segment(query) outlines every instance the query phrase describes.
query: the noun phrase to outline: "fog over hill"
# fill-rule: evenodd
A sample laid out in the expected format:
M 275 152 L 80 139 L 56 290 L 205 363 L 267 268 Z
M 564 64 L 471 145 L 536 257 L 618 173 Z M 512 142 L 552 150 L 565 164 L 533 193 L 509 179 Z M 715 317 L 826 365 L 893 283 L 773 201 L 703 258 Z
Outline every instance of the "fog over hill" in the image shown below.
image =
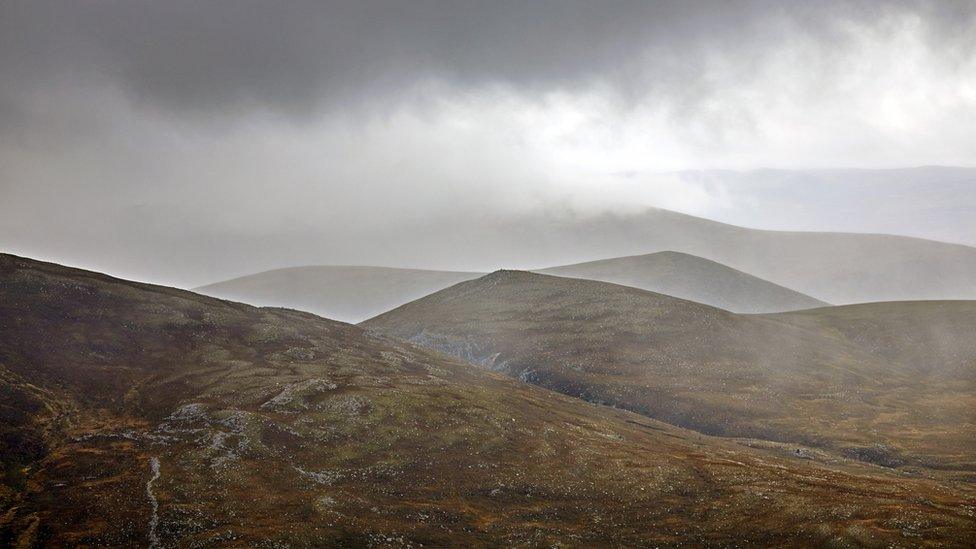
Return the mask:
M 887 233 L 975 245 L 973 184 L 976 162 L 976 97 L 973 93 L 976 9 L 967 1 L 774 3 L 758 0 L 695 3 L 615 2 L 610 6 L 563 0 L 473 5 L 434 1 L 410 6 L 375 0 L 249 5 L 186 2 L 85 3 L 9 1 L 0 6 L 0 250 L 81 265 L 135 278 L 189 288 L 269 270 L 304 265 L 367 265 L 483 273 L 502 268 L 532 269 L 669 250 L 698 255 L 829 302 L 925 297 L 880 290 L 877 297 L 843 289 L 833 295 L 730 262 L 705 247 L 634 237 L 648 208 L 669 209 L 750 228 Z M 953 267 L 935 260 L 923 278 L 952 289 Z M 903 277 L 911 280 L 933 258 L 923 254 Z M 959 298 L 934 289 L 931 298 Z
M 976 0 L 412 0 L 101 0 L 0 0 L 0 547 L 727 547 L 971 547 L 976 530 Z
M 897 234 L 976 246 L 976 196 L 972 192 L 976 185 L 976 167 L 927 166 L 904 169 L 832 169 L 810 170 L 769 169 L 736 171 L 728 170 L 694 170 L 663 174 L 631 175 L 653 186 L 656 179 L 673 179 L 704 190 L 707 200 L 684 211 L 733 224 L 776 230 L 833 231 Z
M 308 266 L 267 271 L 212 284 L 194 289 L 199 293 L 261 306 L 287 307 L 310 312 L 340 321 L 357 322 L 376 315 L 407 302 L 462 281 L 481 276 L 483 273 L 473 273 L 375 267 L 340 266 Z
M 976 503 L 973 495 L 937 480 L 907 479 L 854 463 L 820 464 L 735 445 L 626 413 L 554 394 L 400 342 L 376 338 L 356 327 L 293 311 L 258 308 L 8 255 L 0 255 L 0 399 L 3 475 L 0 479 L 0 542 L 9 546 L 226 544 L 247 546 L 408 544 L 451 545 L 566 543 L 640 545 L 695 539 L 705 542 L 801 543 L 897 541 L 903 534 L 888 525 L 913 520 L 912 539 L 946 544 L 976 533 L 976 521 L 959 510 Z M 853 517 L 860 528 L 846 528 Z
M 825 302 L 839 304 L 878 301 L 936 299 L 976 299 L 976 248 L 901 236 L 847 233 L 766 231 L 734 226 L 667 210 L 651 209 L 634 214 L 577 217 L 563 215 L 457 219 L 449 232 L 435 225 L 418 225 L 407 231 L 411 236 L 410 244 L 388 250 L 390 261 L 409 256 L 415 258 L 436 258 L 451 250 L 451 264 L 488 265 L 488 269 L 511 267 L 513 263 L 496 263 L 496 258 L 511 258 L 515 265 L 530 263 L 533 270 L 576 262 L 581 257 L 589 261 L 671 251 L 697 256 Z M 303 300 L 307 307 L 317 306 L 311 294 Z M 247 299 L 248 293 L 218 295 Z M 337 243 L 332 238 L 321 242 L 326 247 Z M 263 304 L 260 291 L 252 298 Z M 724 275 L 740 277 L 726 270 Z
M 294 308 L 345 321 L 358 322 L 459 282 L 479 277 L 485 273 L 472 273 L 357 266 L 308 266 L 273 270 L 203 286 L 194 290 L 206 295 L 258 305 Z M 696 301 L 738 312 L 778 312 L 822 306 L 826 303 L 708 260 L 675 252 L 660 253 L 551 268 L 541 272 L 614 282 Z
M 773 312 L 812 308 L 827 305 L 826 303 L 709 260 L 677 252 L 659 252 L 652 254 L 611 259 L 544 269 L 540 273 L 611 282 L 681 298 L 741 313 Z

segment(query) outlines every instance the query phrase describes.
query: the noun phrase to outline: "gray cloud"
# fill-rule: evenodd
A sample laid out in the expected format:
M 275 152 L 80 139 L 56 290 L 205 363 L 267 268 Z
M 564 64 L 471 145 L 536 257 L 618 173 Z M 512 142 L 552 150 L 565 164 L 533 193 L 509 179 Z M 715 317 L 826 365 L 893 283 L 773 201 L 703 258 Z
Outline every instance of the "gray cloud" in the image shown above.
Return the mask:
M 971 2 L 841 2 L 789 3 L 771 1 L 671 2 L 624 1 L 602 2 L 554 0 L 479 2 L 262 2 L 253 0 L 232 2 L 154 1 L 51 2 L 5 1 L 0 22 L 3 97 L 17 96 L 8 89 L 44 85 L 75 85 L 77 81 L 113 82 L 134 101 L 153 107 L 191 113 L 228 113 L 259 108 L 302 118 L 322 109 L 397 99 L 419 82 L 435 79 L 457 87 L 478 87 L 491 83 L 536 92 L 604 85 L 625 100 L 653 94 L 689 109 L 724 82 L 711 82 L 704 72 L 717 55 L 734 63 L 742 81 L 761 68 L 765 56 L 793 40 L 814 40 L 843 55 L 843 42 L 851 38 L 851 26 L 877 26 L 893 15 L 917 14 L 927 40 L 935 41 L 947 60 L 969 58 L 973 53 L 976 10 Z
M 681 168 L 900 166 L 933 163 L 976 164 L 976 5 L 971 2 L 589 1 L 562 0 L 451 2 L 73 1 L 53 2 L 10 0 L 0 3 L 0 249 L 75 263 L 139 278 L 191 285 L 253 270 L 304 263 L 376 263 L 468 269 L 534 265 L 532 254 L 507 253 L 495 220 L 632 214 L 651 205 L 780 227 L 789 220 L 757 210 L 754 190 L 768 187 L 646 175 Z M 493 243 L 484 258 L 458 250 L 480 238 Z M 960 235 L 962 224 L 918 230 L 918 234 Z M 474 219 L 482 229 L 443 235 Z M 829 228 L 822 216 L 803 220 L 806 227 Z M 588 260 L 553 250 L 559 261 Z M 790 200 L 810 200 L 810 184 Z M 891 227 L 890 218 L 862 228 Z

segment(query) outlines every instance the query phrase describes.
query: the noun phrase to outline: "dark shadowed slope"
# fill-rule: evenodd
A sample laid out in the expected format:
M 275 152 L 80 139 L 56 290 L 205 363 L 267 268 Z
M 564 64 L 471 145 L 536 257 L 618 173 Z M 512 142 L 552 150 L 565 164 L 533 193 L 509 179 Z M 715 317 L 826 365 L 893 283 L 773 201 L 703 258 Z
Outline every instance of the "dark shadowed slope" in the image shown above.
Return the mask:
M 706 259 L 678 252 L 658 252 L 658 253 L 602 260 L 550 268 L 538 271 L 545 274 L 610 282 L 664 294 L 706 304 L 739 313 L 758 313 L 788 311 L 825 306 L 825 303 L 800 293 Z
M 797 443 L 889 466 L 919 466 L 966 471 L 976 471 L 976 378 L 960 374 L 957 366 L 935 362 L 922 369 L 914 362 L 920 350 L 883 352 L 832 329 L 830 320 L 789 323 L 790 315 L 738 315 L 708 306 L 614 284 L 502 270 L 477 280 L 464 282 L 364 322 L 365 327 L 445 351 L 514 377 L 590 401 L 612 405 L 705 433 Z M 959 347 L 942 355 L 958 353 L 970 372 L 974 366 L 971 347 Z M 976 316 L 964 320 L 971 330 L 976 329 Z M 815 319 L 817 311 L 796 315 Z M 911 327 L 890 329 L 911 334 Z
M 401 545 L 648 545 L 748 543 L 757 544 L 964 544 L 976 534 L 975 497 L 968 489 L 925 479 L 908 479 L 851 462 L 827 466 L 784 458 L 670 427 L 626 412 L 593 406 L 489 373 L 438 354 L 371 336 L 359 328 L 292 311 L 262 309 L 0 254 L 0 462 L 0 546 L 156 545 L 251 547 Z
M 477 273 L 352 266 L 308 266 L 267 271 L 212 284 L 193 290 L 214 297 L 244 302 L 259 306 L 272 306 L 293 308 L 344 321 L 357 322 L 461 281 L 475 278 L 483 274 Z

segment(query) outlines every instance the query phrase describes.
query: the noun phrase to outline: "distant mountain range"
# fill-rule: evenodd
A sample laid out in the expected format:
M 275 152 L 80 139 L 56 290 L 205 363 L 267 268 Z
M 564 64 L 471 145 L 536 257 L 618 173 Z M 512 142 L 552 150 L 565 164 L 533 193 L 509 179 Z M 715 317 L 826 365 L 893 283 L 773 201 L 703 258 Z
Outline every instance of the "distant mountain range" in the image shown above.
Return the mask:
M 706 259 L 678 252 L 658 252 L 658 253 L 596 261 L 545 269 L 537 272 L 547 274 L 610 282 L 655 292 L 714 306 L 734 312 L 747 313 L 777 312 L 820 307 L 828 304 L 800 293 Z
M 751 226 L 762 225 L 756 228 L 897 234 L 976 246 L 976 195 L 971 191 L 976 185 L 976 168 L 941 166 L 921 166 L 895 169 L 824 169 L 802 170 L 764 169 L 738 171 L 724 170 L 693 170 L 656 175 L 668 179 L 675 178 L 716 198 L 708 205 L 708 217 L 732 224 Z M 640 174 L 653 179 L 652 174 Z
M 554 227 L 545 235 L 552 250 L 573 249 L 577 254 L 587 250 L 595 258 L 611 258 L 665 251 L 677 251 L 701 257 L 829 303 L 840 304 L 881 301 L 945 299 L 976 299 L 976 248 L 913 238 L 884 235 L 844 233 L 765 231 L 734 226 L 663 210 L 652 210 L 640 215 L 586 219 Z
M 540 267 L 540 272 L 616 282 L 697 301 L 739 312 L 774 312 L 832 304 L 916 300 L 976 300 L 976 248 L 914 238 L 873 234 L 767 231 L 738 227 L 664 210 L 651 210 L 639 215 L 544 221 L 525 218 L 485 230 L 459 226 L 458 233 L 479 232 L 484 240 L 473 237 L 461 256 L 482 245 L 487 255 L 502 242 L 541 260 L 585 254 L 608 258 L 560 267 Z M 196 288 L 204 294 L 256 304 L 292 307 L 354 322 L 463 280 L 470 279 L 484 273 L 360 267 L 325 266 L 278 269 Z M 438 242 L 437 235 L 418 249 Z
M 971 494 L 943 479 L 915 478 L 851 461 L 833 462 L 772 444 L 755 448 L 695 433 L 621 410 L 597 406 L 507 378 L 444 355 L 302 312 L 258 308 L 0 253 L 0 544 L 7 546 L 383 546 L 590 545 L 649 546 L 696 540 L 704 544 L 899 544 L 909 531 L 912 543 L 945 545 L 976 537 Z M 589 287 L 633 297 L 628 310 L 655 300 L 729 323 L 732 314 L 624 287 L 538 275 L 501 273 L 456 286 L 443 298 L 446 306 L 462 295 L 475 300 L 442 319 L 426 318 L 432 328 L 461 319 L 477 303 L 506 310 L 497 299 L 515 289 Z M 542 342 L 538 329 L 552 330 L 595 312 L 582 306 L 565 308 L 572 296 L 524 293 L 517 317 L 504 321 L 486 310 L 486 330 L 513 321 L 531 341 Z M 701 376 L 687 378 L 683 392 L 719 378 L 736 379 L 732 362 L 715 373 L 677 363 L 668 366 Z M 564 351 L 550 349 L 562 368 L 614 368 L 590 362 L 579 344 Z M 591 318 L 594 331 L 615 319 L 605 312 Z M 852 389 L 821 402 L 863 398 Z M 772 407 L 785 395 L 762 392 Z M 694 323 L 659 329 L 676 334 Z M 827 378 L 848 369 L 842 364 L 824 373 Z M 666 320 L 649 309 L 650 323 Z M 948 453 L 956 439 L 943 436 Z M 693 344 L 694 333 L 676 339 Z M 726 401 L 744 396 L 732 389 Z M 558 323 L 547 328 L 537 318 Z M 538 307 L 539 318 L 524 312 Z
M 480 277 L 483 273 L 455 272 L 359 266 L 312 266 L 271 270 L 194 289 L 202 294 L 264 306 L 277 306 L 297 309 L 344 321 L 359 322 L 415 299 L 462 281 Z M 777 312 L 824 306 L 826 303 L 708 260 L 676 252 L 663 252 L 653 254 L 556 267 L 540 271 L 557 275 L 614 282 L 696 301 L 738 312 Z
M 328 318 L 350 322 L 357 322 L 461 281 L 477 278 L 483 273 L 474 273 L 359 266 L 309 266 L 273 270 L 237 278 L 197 288 L 193 291 L 208 295 L 263 306 L 285 307 L 311 312 Z

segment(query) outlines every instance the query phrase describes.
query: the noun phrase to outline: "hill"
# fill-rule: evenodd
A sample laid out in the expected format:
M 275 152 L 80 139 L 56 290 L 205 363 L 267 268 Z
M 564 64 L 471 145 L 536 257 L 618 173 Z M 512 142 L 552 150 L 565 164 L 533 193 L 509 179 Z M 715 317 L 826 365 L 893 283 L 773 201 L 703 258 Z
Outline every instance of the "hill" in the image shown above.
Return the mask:
M 267 271 L 195 288 L 196 292 L 215 297 L 245 302 L 253 305 L 286 307 L 306 311 L 337 320 L 357 322 L 461 281 L 479 277 L 480 273 L 423 270 L 357 266 L 308 266 Z
M 976 493 L 938 481 L 904 478 L 851 462 L 826 465 L 783 457 L 702 436 L 622 411 L 594 406 L 511 380 L 444 356 L 371 335 L 357 327 L 290 310 L 264 309 L 0 254 L 0 462 L 0 544 L 5 546 L 206 545 L 265 547 L 341 545 L 649 545 L 746 543 L 765 544 L 964 544 L 976 534 Z
M 945 323 L 960 321 L 959 336 L 939 339 L 947 347 L 927 353 L 920 338 L 906 335 L 924 332 L 925 317 L 913 325 L 907 312 L 901 324 L 886 323 L 887 309 L 899 306 L 870 304 L 851 308 L 845 316 L 876 319 L 876 329 L 863 331 L 849 321 L 834 323 L 832 308 L 770 316 L 743 315 L 655 293 L 607 283 L 502 270 L 477 280 L 464 282 L 364 322 L 368 329 L 448 352 L 510 376 L 592 402 L 614 406 L 707 434 L 768 440 L 808 447 L 887 466 L 961 471 L 974 480 L 976 447 L 976 382 L 971 374 L 976 357 L 963 334 L 975 330 L 976 316 L 959 314 Z M 905 304 L 907 309 L 923 309 L 931 316 L 939 316 L 938 304 Z M 910 342 L 897 347 L 885 347 L 886 338 Z
M 916 302 L 885 302 L 824 308 L 773 315 L 768 317 L 813 330 L 843 338 L 852 344 L 893 363 L 904 364 L 916 375 L 946 379 L 970 379 L 976 377 L 976 340 L 973 336 L 976 319 L 976 301 L 920 301 Z
M 717 195 L 730 194 L 731 200 L 716 201 L 708 209 L 713 219 L 733 224 L 751 226 L 762 223 L 758 228 L 898 234 L 976 246 L 976 198 L 971 191 L 976 179 L 976 168 L 941 166 L 919 166 L 908 168 L 882 169 L 825 169 L 803 170 L 763 169 L 741 171 L 717 170 L 695 170 L 671 173 L 666 176 L 694 187 L 712 190 Z
M 976 300 L 976 248 L 908 237 L 877 234 L 773 231 L 745 228 L 664 210 L 651 209 L 639 214 L 540 222 L 522 219 L 522 226 L 512 227 L 510 239 L 520 248 L 532 247 L 536 263 L 542 269 L 552 264 L 576 262 L 572 257 L 620 257 L 666 251 L 676 251 L 708 259 L 829 303 L 842 304 L 883 301 L 932 300 Z
M 601 259 L 674 251 L 707 259 L 830 304 L 846 304 L 883 301 L 929 300 L 976 300 L 976 248 L 917 238 L 879 234 L 771 231 L 740 227 L 662 209 L 649 209 L 633 214 L 609 214 L 592 216 L 545 214 L 451 218 L 435 225 L 427 220 L 416 225 L 398 227 L 396 234 L 376 233 L 371 236 L 388 244 L 374 255 L 363 245 L 350 252 L 351 243 L 342 239 L 324 242 L 318 233 L 274 241 L 275 249 L 298 249 L 291 261 L 309 262 L 312 248 L 315 258 L 356 256 L 360 261 L 411 263 L 422 257 L 441 267 L 481 270 L 514 265 L 539 269 Z M 317 293 L 326 294 L 316 283 L 277 302 L 282 287 L 301 283 L 286 279 L 266 286 L 274 300 L 257 302 L 246 293 L 214 295 L 259 304 L 277 305 L 336 312 L 343 318 L 354 320 L 382 312 L 381 304 L 394 305 L 445 287 L 432 284 L 417 288 L 416 296 L 391 295 L 362 310 L 354 301 L 348 313 L 342 309 L 330 309 L 329 301 L 323 301 L 320 310 L 310 301 Z M 246 249 L 233 249 L 235 265 L 250 252 Z M 390 282 L 382 278 L 374 288 L 393 287 Z M 364 301 L 380 289 L 362 291 Z M 475 274 L 465 273 L 454 280 L 458 281 Z M 350 294 L 340 290 L 337 299 Z M 205 285 L 199 291 L 214 291 Z
M 734 312 L 747 313 L 777 312 L 820 307 L 828 304 L 800 293 L 706 259 L 678 252 L 658 252 L 658 253 L 603 260 L 543 269 L 537 272 L 559 276 L 596 280 L 630 286 L 714 306 Z

